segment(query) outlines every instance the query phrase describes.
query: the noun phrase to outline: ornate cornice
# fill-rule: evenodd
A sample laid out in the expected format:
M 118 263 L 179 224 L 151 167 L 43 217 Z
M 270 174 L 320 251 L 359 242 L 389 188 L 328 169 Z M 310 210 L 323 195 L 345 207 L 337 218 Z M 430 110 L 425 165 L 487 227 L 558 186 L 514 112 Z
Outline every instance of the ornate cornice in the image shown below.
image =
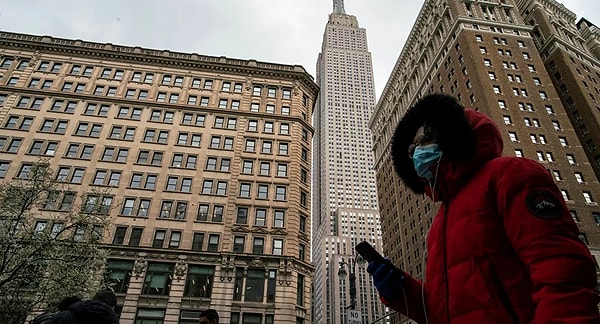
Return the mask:
M 98 43 L 79 40 L 72 40 L 45 36 L 41 36 L 4 32 L 0 32 L 0 46 L 17 49 L 43 53 L 54 53 L 62 55 L 70 55 L 98 59 L 105 59 L 137 64 L 144 64 L 213 73 L 231 73 L 245 76 L 250 75 L 268 78 L 278 78 L 293 79 L 299 81 L 314 94 L 318 93 L 319 89 L 312 76 L 300 65 L 288 65 L 250 60 L 233 59 L 223 56 L 219 57 L 202 55 L 194 53 L 184 53 L 165 50 L 158 50 L 135 47 Z

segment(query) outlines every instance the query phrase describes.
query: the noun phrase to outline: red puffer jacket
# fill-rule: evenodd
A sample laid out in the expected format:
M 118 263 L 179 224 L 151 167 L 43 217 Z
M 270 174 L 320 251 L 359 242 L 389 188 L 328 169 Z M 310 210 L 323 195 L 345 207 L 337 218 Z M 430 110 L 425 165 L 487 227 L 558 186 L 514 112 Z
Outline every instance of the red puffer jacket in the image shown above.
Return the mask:
M 578 237 L 578 230 L 549 172 L 539 163 L 525 158 L 501 157 L 502 142 L 498 127 L 484 115 L 469 109 L 464 110 L 477 138 L 477 149 L 473 158 L 466 162 L 456 163 L 442 159 L 433 191 L 427 187 L 427 193 L 432 199 L 443 202 L 429 231 L 427 244 L 428 254 L 425 285 L 408 275 L 404 287 L 406 299 L 382 302 L 406 315 L 421 323 L 600 323 L 598 308 L 599 297 L 596 291 L 596 268 L 590 252 Z M 424 310 L 422 295 L 423 289 L 426 297 Z

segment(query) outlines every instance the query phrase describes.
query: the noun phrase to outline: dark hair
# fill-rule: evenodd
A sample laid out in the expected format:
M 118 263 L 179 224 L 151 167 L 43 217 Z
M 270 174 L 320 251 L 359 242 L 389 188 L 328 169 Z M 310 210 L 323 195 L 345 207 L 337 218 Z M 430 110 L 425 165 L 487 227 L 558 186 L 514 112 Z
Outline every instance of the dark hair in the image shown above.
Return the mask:
M 107 304 L 112 307 L 116 307 L 117 305 L 117 298 L 114 292 L 110 290 L 101 290 L 94 295 L 93 300 L 96 300 L 101 301 Z
M 57 308 L 59 311 L 63 311 L 67 310 L 69 306 L 77 302 L 81 301 L 81 298 L 77 296 L 68 296 L 63 299 L 58 303 Z
M 199 318 L 204 317 L 206 317 L 209 321 L 216 320 L 218 324 L 219 318 L 219 316 L 216 310 L 212 309 L 208 309 L 203 311 L 202 311 L 199 316 Z

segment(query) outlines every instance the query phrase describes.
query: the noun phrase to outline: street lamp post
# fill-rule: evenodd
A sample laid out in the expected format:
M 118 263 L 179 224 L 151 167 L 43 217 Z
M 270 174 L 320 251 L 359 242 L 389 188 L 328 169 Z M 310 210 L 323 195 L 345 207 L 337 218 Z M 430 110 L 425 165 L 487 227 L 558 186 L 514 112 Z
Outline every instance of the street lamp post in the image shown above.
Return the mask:
M 343 281 L 347 275 L 346 268 L 348 266 L 349 278 L 349 290 L 351 302 L 349 306 L 345 307 L 347 309 L 356 309 L 356 264 L 359 263 L 361 264 L 365 262 L 358 254 L 355 259 L 350 264 L 344 261 L 340 261 L 340 266 L 338 271 L 338 275 Z
M 344 308 L 355 309 L 356 307 L 356 282 L 355 267 L 355 263 L 351 266 L 344 261 L 340 261 L 340 267 L 338 271 L 338 275 L 343 281 L 347 274 L 345 266 L 348 266 L 349 270 L 349 284 L 350 286 L 349 291 L 351 300 L 351 304 Z

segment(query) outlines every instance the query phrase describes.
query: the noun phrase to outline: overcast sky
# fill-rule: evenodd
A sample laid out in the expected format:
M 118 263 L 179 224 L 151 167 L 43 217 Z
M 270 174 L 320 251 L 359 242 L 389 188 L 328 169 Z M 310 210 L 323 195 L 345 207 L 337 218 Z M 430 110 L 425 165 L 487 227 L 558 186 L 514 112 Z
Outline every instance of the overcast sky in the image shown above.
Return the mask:
M 0 30 L 126 45 L 244 59 L 253 59 L 269 62 L 301 65 L 314 77 L 317 56 L 320 50 L 324 28 L 334 0 L 70 0 L 0 0 Z M 346 13 L 357 16 L 360 26 L 367 29 L 368 45 L 373 57 L 376 91 L 379 96 L 385 84 L 422 5 L 423 0 L 345 0 Z M 600 0 L 563 0 L 562 3 L 579 17 L 583 16 L 600 27 Z

